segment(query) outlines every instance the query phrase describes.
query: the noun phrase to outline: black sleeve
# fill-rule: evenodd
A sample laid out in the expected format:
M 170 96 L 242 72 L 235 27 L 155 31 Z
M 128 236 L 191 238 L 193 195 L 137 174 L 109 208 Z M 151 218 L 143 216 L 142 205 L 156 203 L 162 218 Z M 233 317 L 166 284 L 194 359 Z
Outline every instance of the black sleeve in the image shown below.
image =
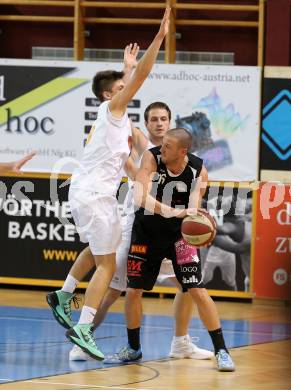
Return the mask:
M 197 156 L 193 154 L 188 154 L 189 161 L 189 165 L 195 169 L 197 173 L 196 174 L 196 178 L 200 175 L 203 165 L 203 160 Z
M 158 147 L 154 147 L 147 150 L 152 153 L 152 154 L 155 159 L 157 166 L 159 165 L 159 160 L 158 156 L 162 155 L 161 154 L 160 150 L 161 146 L 156 146 Z

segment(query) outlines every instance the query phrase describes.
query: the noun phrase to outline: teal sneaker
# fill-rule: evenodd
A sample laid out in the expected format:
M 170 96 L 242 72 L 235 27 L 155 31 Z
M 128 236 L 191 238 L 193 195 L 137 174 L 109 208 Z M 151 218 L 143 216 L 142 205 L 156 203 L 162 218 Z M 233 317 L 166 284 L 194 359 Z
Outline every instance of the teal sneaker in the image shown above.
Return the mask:
M 219 371 L 235 371 L 235 365 L 230 355 L 226 350 L 222 349 L 220 349 L 216 355 L 217 365 Z
M 46 294 L 46 298 L 47 302 L 51 308 L 54 316 L 60 325 L 67 329 L 73 328 L 73 323 L 71 317 L 71 302 L 74 301 L 75 308 L 79 308 L 78 299 L 75 294 L 69 293 L 61 290 L 60 290 Z
M 99 360 L 104 360 L 104 355 L 98 348 L 95 342 L 93 335 L 93 330 L 94 326 L 91 322 L 91 324 L 78 324 L 73 327 L 66 332 L 66 337 L 72 342 L 78 346 L 86 353 L 94 359 Z
M 142 358 L 142 354 L 141 347 L 137 350 L 132 349 L 129 345 L 128 343 L 126 346 L 122 348 L 119 352 L 112 355 L 108 355 L 104 361 L 105 364 L 116 364 L 134 362 L 138 361 Z

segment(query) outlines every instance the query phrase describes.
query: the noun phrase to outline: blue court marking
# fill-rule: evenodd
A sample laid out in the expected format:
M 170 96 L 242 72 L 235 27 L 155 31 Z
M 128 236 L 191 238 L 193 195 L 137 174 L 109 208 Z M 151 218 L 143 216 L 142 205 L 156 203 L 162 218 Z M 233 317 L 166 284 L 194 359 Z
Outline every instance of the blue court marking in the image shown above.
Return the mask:
M 39 309 L 8 307 L 0 307 L 0 384 L 11 381 L 22 380 L 96 369 L 106 368 L 112 366 L 95 361 L 83 362 L 69 362 L 68 353 L 72 346 L 65 337 L 65 330 L 56 322 L 49 309 Z M 228 347 L 233 348 L 255 344 L 282 340 L 291 339 L 291 325 L 282 323 L 269 323 L 258 321 L 222 320 L 223 331 Z M 145 315 L 143 322 L 141 337 L 143 349 L 143 361 L 147 361 L 167 358 L 173 333 L 173 318 L 166 316 L 155 316 Z M 105 354 L 112 354 L 125 345 L 127 340 L 123 314 L 117 313 L 109 313 L 105 321 L 96 332 L 97 343 Z M 199 341 L 194 341 L 201 347 L 212 350 L 212 345 L 208 333 L 203 326 L 200 320 L 195 318 L 191 323 L 190 332 L 191 336 L 199 337 Z M 73 313 L 73 319 L 77 321 L 78 313 Z

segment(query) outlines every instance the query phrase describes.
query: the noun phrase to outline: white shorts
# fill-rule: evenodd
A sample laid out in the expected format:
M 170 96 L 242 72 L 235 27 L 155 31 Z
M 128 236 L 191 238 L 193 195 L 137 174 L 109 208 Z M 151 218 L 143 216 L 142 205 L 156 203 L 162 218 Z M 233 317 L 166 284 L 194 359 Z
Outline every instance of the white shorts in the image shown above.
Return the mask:
M 83 189 L 70 188 L 69 195 L 69 202 L 73 218 L 81 241 L 88 244 L 93 255 L 104 255 L 112 253 L 115 253 L 121 241 L 121 224 L 117 201 L 116 197 L 82 190 Z
M 127 264 L 128 254 L 130 246 L 131 238 L 132 227 L 134 218 L 134 214 L 126 216 L 122 216 L 121 221 L 122 235 L 122 239 L 120 244 L 118 247 L 116 254 L 116 270 L 111 281 L 110 286 L 112 288 L 121 291 L 125 291 L 127 283 Z
M 134 214 L 132 214 L 127 216 L 123 216 L 121 224 L 122 228 L 122 239 L 121 243 L 118 248 L 116 254 L 116 271 L 114 275 L 110 284 L 111 288 L 121 291 L 125 291 L 127 284 L 127 266 L 128 254 L 130 246 L 131 238 L 132 227 L 134 219 Z M 169 278 L 175 278 L 175 275 L 172 263 L 172 261 L 168 259 L 164 259 L 162 263 L 159 275 L 157 281 L 160 283 Z

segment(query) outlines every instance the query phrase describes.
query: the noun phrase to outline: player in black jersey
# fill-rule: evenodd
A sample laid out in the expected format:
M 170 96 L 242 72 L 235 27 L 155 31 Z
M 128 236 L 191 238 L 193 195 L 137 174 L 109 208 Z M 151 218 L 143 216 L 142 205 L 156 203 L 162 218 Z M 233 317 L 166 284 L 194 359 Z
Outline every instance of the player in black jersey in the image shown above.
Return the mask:
M 207 290 L 203 288 L 200 260 L 197 255 L 196 248 L 186 243 L 181 236 L 181 229 L 182 219 L 187 215 L 197 211 L 204 193 L 207 180 L 207 172 L 201 159 L 188 153 L 192 143 L 192 136 L 184 129 L 173 129 L 168 131 L 164 137 L 162 146 L 153 148 L 145 152 L 142 160 L 141 167 L 136 175 L 135 192 L 135 201 L 140 207 L 136 212 L 133 226 L 131 244 L 128 260 L 128 285 L 126 293 L 126 314 L 128 333 L 128 345 L 121 350 L 116 357 L 123 361 L 133 361 L 142 358 L 139 335 L 142 313 L 141 299 L 143 290 L 151 290 L 157 278 L 162 260 L 166 257 L 172 260 L 176 276 L 184 291 L 188 291 L 197 305 L 200 317 L 209 332 L 213 343 L 219 371 L 235 371 L 235 366 L 226 348 L 216 307 Z
M 177 250 L 185 250 L 184 243 L 181 239 L 181 231 L 182 217 L 186 215 L 185 210 L 191 206 L 191 194 L 195 194 L 194 189 L 196 181 L 202 173 L 202 167 L 203 163 L 201 159 L 191 154 L 185 155 L 185 160 L 174 172 L 170 170 L 167 163 L 165 162 L 168 145 L 167 140 L 169 136 L 166 134 L 166 143 L 161 147 L 156 147 L 149 150 L 147 159 L 150 163 L 155 172 L 154 176 L 151 180 L 150 199 L 147 195 L 147 191 L 143 193 L 147 199 L 142 200 L 141 204 L 144 203 L 144 207 L 140 207 L 136 212 L 133 226 L 128 266 L 128 278 L 130 287 L 151 290 L 159 273 L 160 263 L 163 258 L 175 259 Z M 190 287 L 195 287 L 201 284 L 201 277 L 200 262 L 196 262 L 195 269 L 198 276 L 194 275 L 192 271 L 187 272 L 183 266 L 184 271 L 180 272 L 181 267 L 174 261 L 173 264 L 176 276 L 183 288 L 186 290 Z M 142 278 L 137 277 L 135 270 L 137 268 L 136 264 L 140 264 Z M 146 261 L 140 261 L 139 255 L 136 262 L 136 252 L 145 255 Z M 196 249 L 191 247 L 191 254 L 196 255 Z M 146 190 L 143 186 L 142 191 Z M 192 205 L 194 207 L 193 200 Z

